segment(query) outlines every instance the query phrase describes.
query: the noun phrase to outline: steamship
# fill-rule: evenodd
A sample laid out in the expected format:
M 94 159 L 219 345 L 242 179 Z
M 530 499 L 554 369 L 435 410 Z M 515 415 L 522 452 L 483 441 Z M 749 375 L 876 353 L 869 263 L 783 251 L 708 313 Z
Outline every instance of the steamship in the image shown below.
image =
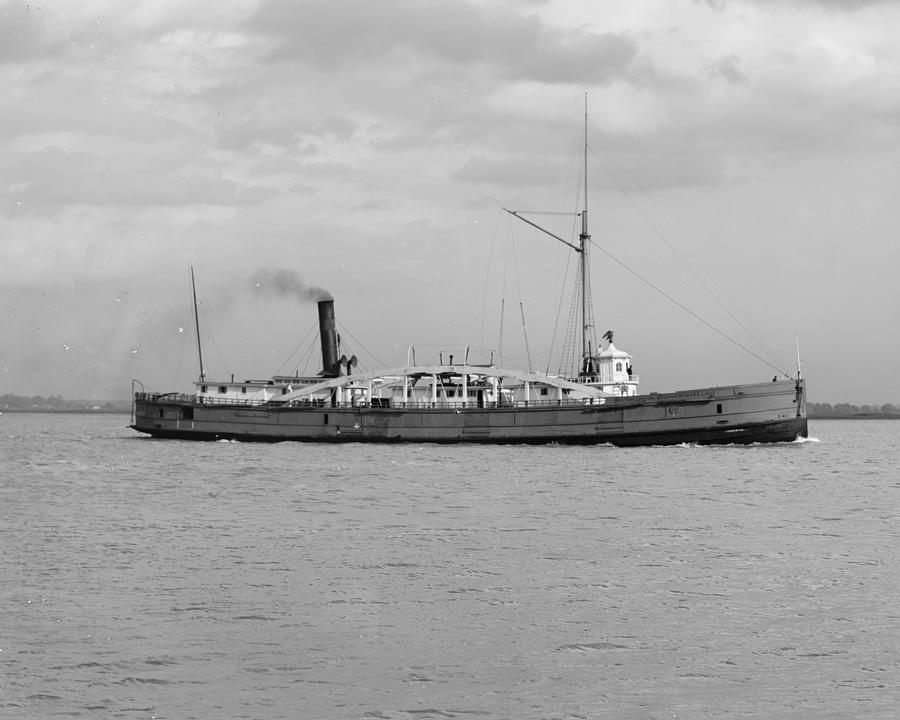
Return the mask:
M 322 370 L 315 376 L 277 376 L 265 381 L 209 381 L 205 375 L 200 354 L 200 377 L 192 394 L 148 392 L 143 386 L 133 388 L 132 429 L 156 438 L 207 440 L 349 442 L 613 444 L 619 446 L 682 444 L 739 444 L 792 441 L 807 434 L 805 383 L 798 368 L 795 377 L 783 372 L 771 381 L 650 394 L 638 393 L 639 377 L 632 371 L 632 356 L 614 345 L 612 332 L 605 333 L 605 346 L 596 342 L 590 296 L 588 259 L 591 243 L 587 219 L 587 142 L 585 137 L 585 175 L 581 230 L 577 240 L 565 240 L 525 217 L 525 212 L 506 210 L 512 215 L 570 247 L 578 256 L 578 271 L 572 306 L 579 308 L 580 344 L 571 354 L 573 371 L 556 375 L 471 363 L 467 349 L 435 364 L 417 365 L 412 352 L 406 366 L 373 372 L 357 372 L 355 358 L 339 357 L 333 298 L 318 301 Z

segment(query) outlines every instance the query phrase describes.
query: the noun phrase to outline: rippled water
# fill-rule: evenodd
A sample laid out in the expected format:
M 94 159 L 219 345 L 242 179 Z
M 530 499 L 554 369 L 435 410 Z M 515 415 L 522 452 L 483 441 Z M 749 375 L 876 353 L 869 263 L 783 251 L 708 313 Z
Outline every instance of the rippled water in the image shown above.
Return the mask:
M 31 718 L 648 718 L 894 718 L 900 705 L 900 610 L 897 605 L 900 544 L 900 421 L 828 421 L 810 424 L 818 442 L 724 448 L 501 447 L 203 443 L 148 440 L 132 434 L 124 416 L 0 415 L 1 527 L 0 716 Z

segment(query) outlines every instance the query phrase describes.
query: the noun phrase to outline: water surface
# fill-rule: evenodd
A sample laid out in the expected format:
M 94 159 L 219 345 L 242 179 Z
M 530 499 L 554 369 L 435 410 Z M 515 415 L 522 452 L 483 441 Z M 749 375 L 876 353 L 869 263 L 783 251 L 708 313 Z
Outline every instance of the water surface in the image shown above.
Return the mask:
M 900 612 L 896 604 L 900 547 L 900 423 L 885 421 L 824 421 L 810 424 L 817 441 L 770 446 L 657 448 L 199 443 L 149 440 L 128 431 L 126 416 L 0 414 L 1 577 L 0 665 L 3 681 L 0 716 L 29 718 L 644 718 L 894 718 L 900 703 Z

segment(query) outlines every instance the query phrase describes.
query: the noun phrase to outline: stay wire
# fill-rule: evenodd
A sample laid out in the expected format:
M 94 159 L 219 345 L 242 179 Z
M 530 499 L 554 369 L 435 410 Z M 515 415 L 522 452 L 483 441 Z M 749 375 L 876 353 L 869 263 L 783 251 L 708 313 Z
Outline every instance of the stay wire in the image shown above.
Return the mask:
M 297 376 L 306 376 L 311 361 L 319 344 L 320 335 L 317 329 L 315 334 L 308 346 L 302 358 L 298 360 L 297 369 Z M 302 366 L 302 373 L 300 369 Z
M 487 298 L 488 288 L 491 275 L 491 267 L 493 259 L 495 247 L 497 243 L 497 238 L 500 228 L 500 224 L 505 214 L 502 210 L 498 209 L 485 272 L 485 279 L 482 296 L 482 309 L 480 341 L 482 357 L 482 362 L 485 348 L 485 330 Z
M 389 367 L 384 362 L 377 357 L 348 331 L 344 325 L 337 323 L 342 332 L 348 336 L 358 347 L 383 367 L 385 368 Z
M 592 240 L 591 244 L 606 256 L 646 285 L 700 322 L 731 343 L 779 373 L 790 378 L 791 374 L 768 360 L 744 345 L 672 297 L 660 288 L 628 266 Z
M 318 325 L 315 322 L 307 331 L 303 338 L 298 343 L 274 374 L 275 376 L 280 375 L 282 371 L 285 367 L 298 352 L 307 340 L 312 332 L 317 329 Z
M 215 349 L 217 355 L 222 365 L 225 369 L 225 376 L 227 377 L 231 374 L 227 363 L 222 353 L 214 336 L 210 332 L 206 335 Z M 206 327 L 211 327 L 211 323 L 208 322 L 201 304 L 198 303 L 199 313 Z
M 688 262 L 684 259 L 667 239 L 664 234 L 651 220 L 623 186 L 605 163 L 594 153 L 593 149 L 589 147 L 589 151 L 594 159 L 603 169 L 619 190 L 641 217 L 672 253 L 700 285 L 715 301 L 734 322 L 760 347 L 767 353 L 772 362 L 777 362 L 777 358 L 765 344 L 762 340 L 757 337 L 740 319 L 735 316 L 717 295 L 702 279 Z

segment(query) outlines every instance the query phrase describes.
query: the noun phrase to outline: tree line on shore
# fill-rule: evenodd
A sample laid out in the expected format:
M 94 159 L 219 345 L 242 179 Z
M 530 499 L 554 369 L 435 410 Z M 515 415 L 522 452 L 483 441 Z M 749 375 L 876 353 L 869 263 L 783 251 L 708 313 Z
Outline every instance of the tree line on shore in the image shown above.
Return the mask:
M 838 403 L 833 405 L 829 403 L 819 403 L 807 402 L 808 417 L 813 418 L 851 418 L 855 417 L 874 418 L 900 418 L 900 407 L 890 403 L 886 403 L 879 405 L 856 405 L 845 403 Z
M 46 397 L 40 396 L 20 396 L 12 394 L 0 395 L 0 410 L 15 411 L 29 411 L 36 412 L 40 411 L 97 412 L 126 412 L 130 410 L 130 402 L 77 399 L 73 400 L 66 399 L 58 395 Z

